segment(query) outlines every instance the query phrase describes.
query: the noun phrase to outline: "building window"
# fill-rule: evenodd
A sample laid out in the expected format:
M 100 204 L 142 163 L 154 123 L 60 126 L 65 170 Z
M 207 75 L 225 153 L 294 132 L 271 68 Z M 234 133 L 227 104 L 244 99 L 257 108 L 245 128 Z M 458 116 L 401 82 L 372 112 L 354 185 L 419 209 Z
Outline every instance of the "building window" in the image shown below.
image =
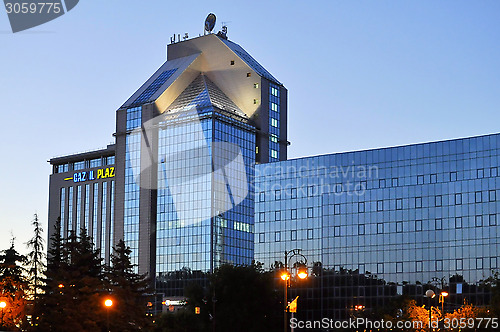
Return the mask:
M 272 158 L 278 159 L 278 152 L 276 150 L 272 149 L 271 150 L 271 154 L 270 154 Z
M 234 59 L 233 61 L 232 59 L 230 62 L 230 65 L 234 65 L 235 63 Z
M 272 127 L 276 127 L 277 129 L 278 125 L 278 120 L 273 118 L 271 118 L 271 125 Z
M 402 273 L 403 271 L 403 263 L 401 262 L 397 262 L 396 265 L 396 273 Z
M 275 190 L 275 200 L 281 200 L 281 190 Z
M 385 188 L 386 186 L 386 184 L 385 179 L 380 179 L 379 182 L 379 188 Z
M 455 194 L 455 205 L 461 205 L 462 203 L 462 195 L 460 193 L 456 193 L 458 194 Z
M 265 200 L 265 192 L 260 192 L 259 195 L 259 202 L 264 202 Z
M 402 210 L 403 208 L 403 199 L 396 199 L 396 209 L 398 210 Z
M 437 195 L 435 198 L 435 206 L 437 207 L 441 207 L 442 205 L 442 197 L 441 195 Z
M 382 274 L 384 273 L 384 264 L 382 263 L 377 263 L 377 273 Z
M 280 221 L 281 219 L 281 211 L 275 211 L 275 221 Z
M 496 269 L 497 267 L 497 257 L 491 257 L 490 260 L 490 268 L 492 269 Z
M 277 112 L 278 112 L 278 105 L 276 103 L 272 102 L 270 103 L 271 105 L 271 107 L 270 107 L 272 111 Z
M 265 220 L 265 214 L 264 212 L 260 212 L 259 215 L 259 220 L 260 222 L 264 222 Z
M 313 229 L 308 229 L 307 232 L 307 239 L 313 239 Z
M 400 233 L 403 232 L 403 222 L 397 222 L 396 225 L 396 232 Z
M 416 220 L 415 223 L 415 230 L 418 231 L 422 231 L 422 220 Z
M 247 72 L 246 77 L 251 77 L 251 72 Z
M 476 215 L 475 218 L 475 226 L 478 227 L 482 227 L 483 225 L 482 219 L 482 215 Z
M 459 229 L 462 228 L 462 217 L 456 217 L 455 220 L 455 228 Z
M 450 181 L 457 181 L 457 172 L 450 172 Z
M 491 167 L 490 170 L 490 176 L 493 177 L 497 177 L 498 175 L 498 171 L 497 167 Z
M 384 232 L 384 224 L 382 223 L 377 223 L 377 234 L 383 234 Z
M 463 268 L 463 260 L 461 259 L 456 259 L 456 270 L 462 270 Z
M 422 272 L 423 270 L 423 262 L 421 261 L 416 261 L 416 272 Z
M 482 201 L 482 193 L 481 191 L 477 191 L 476 193 L 475 191 L 475 202 L 477 203 L 481 203 Z
M 438 230 L 442 230 L 442 219 L 435 219 L 435 229 Z
M 392 178 L 392 185 L 393 187 L 397 187 L 398 185 L 398 178 Z
M 377 211 L 383 211 L 384 209 L 383 200 L 378 200 L 377 203 Z
M 281 232 L 275 232 L 275 242 L 280 242 L 281 240 Z
M 254 83 L 254 88 L 257 89 L 259 88 L 259 83 Z
M 293 230 L 291 232 L 291 239 L 292 241 L 296 241 L 297 239 L 297 231 Z
M 482 269 L 483 267 L 483 259 L 481 258 L 476 258 L 476 269 Z
M 265 241 L 265 233 L 259 233 L 259 243 L 264 243 Z
M 496 201 L 496 190 L 490 190 L 489 193 L 489 201 L 491 202 Z
M 364 235 L 365 233 L 365 226 L 364 224 L 360 224 L 359 226 L 358 224 L 358 235 Z
M 291 219 L 293 220 L 297 219 L 297 209 L 292 209 L 291 212 Z
M 431 174 L 430 177 L 430 183 L 437 183 L 437 174 Z
M 313 218 L 314 214 L 313 216 L 313 209 L 314 208 L 311 207 L 307 208 L 307 218 Z
M 339 237 L 341 232 L 340 226 L 335 226 L 334 229 L 334 235 L 335 237 Z
M 495 226 L 497 224 L 496 221 L 496 214 L 490 214 L 489 217 L 489 225 L 491 226 Z
M 314 186 L 308 186 L 307 189 L 307 193 L 308 197 L 312 197 L 314 194 Z
M 269 138 L 270 138 L 270 141 L 274 143 L 278 143 L 278 137 L 276 135 L 272 134 L 271 134 Z
M 291 198 L 293 199 L 297 198 L 297 189 L 295 188 L 291 188 Z
M 441 260 L 436 260 L 435 265 L 436 271 L 443 271 L 443 261 Z
M 334 213 L 335 215 L 339 215 L 341 213 L 340 208 L 340 204 L 335 204 L 334 207 Z
M 424 175 L 418 175 L 417 178 L 417 184 L 419 185 L 424 184 Z
M 415 207 L 418 208 L 422 208 L 422 197 L 416 197 L 415 200 Z
M 363 202 L 359 202 L 358 205 L 358 213 L 364 213 L 365 211 L 365 203 Z
M 477 172 L 477 178 L 484 178 L 484 169 L 478 169 Z

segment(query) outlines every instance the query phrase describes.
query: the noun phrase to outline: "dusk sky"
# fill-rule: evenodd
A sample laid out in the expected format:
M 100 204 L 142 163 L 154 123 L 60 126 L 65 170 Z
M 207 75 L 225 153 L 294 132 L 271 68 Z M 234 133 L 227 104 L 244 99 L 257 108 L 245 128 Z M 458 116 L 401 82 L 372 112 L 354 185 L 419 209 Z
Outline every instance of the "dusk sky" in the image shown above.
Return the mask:
M 221 22 L 227 22 L 229 39 L 239 44 L 286 86 L 289 94 L 289 158 L 456 138 L 500 132 L 500 1 L 346 1 L 168 1 L 110 0 L 105 1 L 82 1 L 70 12 L 50 22 L 26 31 L 13 34 L 5 11 L 0 12 L 0 69 L 2 129 L 0 133 L 2 162 L 0 168 L 0 250 L 7 249 L 13 233 L 18 251 L 26 252 L 24 243 L 32 236 L 30 221 L 37 212 L 46 230 L 47 220 L 48 181 L 51 169 L 47 161 L 52 157 L 105 147 L 112 142 L 115 128 L 115 112 L 155 71 L 165 60 L 165 49 L 172 35 L 188 33 L 191 38 L 202 34 L 205 17 L 212 11 L 217 17 L 216 31 L 221 30 Z

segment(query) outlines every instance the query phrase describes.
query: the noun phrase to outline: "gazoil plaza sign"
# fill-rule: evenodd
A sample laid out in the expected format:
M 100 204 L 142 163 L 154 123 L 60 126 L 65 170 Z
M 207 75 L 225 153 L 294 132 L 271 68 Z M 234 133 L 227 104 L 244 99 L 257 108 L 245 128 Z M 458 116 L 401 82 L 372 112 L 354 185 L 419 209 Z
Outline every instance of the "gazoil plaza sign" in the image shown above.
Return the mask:
M 106 168 L 97 169 L 97 170 L 77 172 L 73 174 L 73 177 L 69 177 L 64 179 L 65 181 L 69 181 L 71 180 L 75 183 L 90 181 L 102 179 L 112 178 L 115 177 L 115 167 L 108 167 Z

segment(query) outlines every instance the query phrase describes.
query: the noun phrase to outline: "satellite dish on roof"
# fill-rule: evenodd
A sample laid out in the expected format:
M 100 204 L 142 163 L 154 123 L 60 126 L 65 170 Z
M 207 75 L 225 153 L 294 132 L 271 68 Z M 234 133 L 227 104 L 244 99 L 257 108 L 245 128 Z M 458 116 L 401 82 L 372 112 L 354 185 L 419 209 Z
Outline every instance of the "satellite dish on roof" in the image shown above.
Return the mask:
M 211 13 L 207 16 L 207 17 L 205 21 L 205 31 L 209 32 L 210 34 L 213 29 L 214 29 L 216 21 L 216 17 L 215 14 Z

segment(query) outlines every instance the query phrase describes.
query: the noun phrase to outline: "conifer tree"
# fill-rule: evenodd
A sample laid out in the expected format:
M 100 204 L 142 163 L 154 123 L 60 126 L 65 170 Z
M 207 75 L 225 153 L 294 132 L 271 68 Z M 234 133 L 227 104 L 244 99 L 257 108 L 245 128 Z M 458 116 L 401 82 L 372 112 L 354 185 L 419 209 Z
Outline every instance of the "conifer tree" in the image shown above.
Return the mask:
M 13 238 L 9 249 L 3 251 L 0 255 L 0 300 L 6 302 L 6 306 L 2 311 L 2 329 L 16 330 L 21 328 L 25 325 L 26 309 L 26 295 L 28 291 L 28 282 L 25 276 L 25 270 L 23 266 L 26 262 L 26 257 L 20 254 L 15 250 Z

